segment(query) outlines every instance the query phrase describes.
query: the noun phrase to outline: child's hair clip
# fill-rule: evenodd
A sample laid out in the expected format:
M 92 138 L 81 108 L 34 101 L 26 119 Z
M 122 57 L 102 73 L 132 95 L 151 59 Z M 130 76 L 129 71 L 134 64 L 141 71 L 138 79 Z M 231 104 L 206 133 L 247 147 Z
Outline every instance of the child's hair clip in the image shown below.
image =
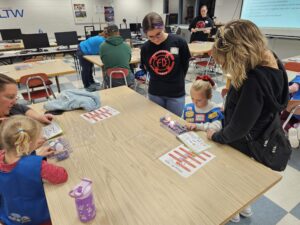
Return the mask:
M 213 88 L 214 89 L 216 89 L 216 85 L 217 86 L 213 79 L 208 75 L 198 75 L 196 78 L 196 80 L 201 80 L 209 82 Z

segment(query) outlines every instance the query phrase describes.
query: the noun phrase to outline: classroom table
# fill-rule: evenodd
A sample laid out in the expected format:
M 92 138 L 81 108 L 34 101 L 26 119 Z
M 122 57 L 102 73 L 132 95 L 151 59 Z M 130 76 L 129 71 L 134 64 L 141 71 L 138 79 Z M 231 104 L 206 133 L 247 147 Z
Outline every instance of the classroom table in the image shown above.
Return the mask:
M 77 47 L 75 46 L 70 47 L 72 48 L 63 48 L 63 49 L 56 47 L 58 48 L 49 47 L 51 48 L 43 48 L 43 50 L 41 51 L 33 51 L 29 50 L 28 52 L 16 51 L 9 51 L 1 52 L 0 57 L 0 63 L 5 64 L 12 64 L 14 59 L 24 59 L 42 55 L 45 56 L 50 56 L 52 57 L 56 55 L 57 54 L 71 54 L 73 57 L 77 50 Z
M 169 113 L 176 120 L 183 124 L 183 120 L 140 95 L 127 87 L 124 86 L 100 91 L 102 106 L 108 105 L 119 111 L 118 115 L 94 124 L 90 124 L 79 116 L 85 111 L 81 110 L 66 112 L 62 115 L 56 116 L 55 120 L 59 123 L 64 132 L 62 137 L 68 140 L 73 151 L 69 158 L 56 164 L 66 168 L 70 176 L 66 183 L 59 185 L 44 184 L 45 191 L 53 225 L 59 225 L 80 224 L 76 211 L 75 202 L 68 194 L 71 189 L 80 182 L 81 178 L 88 178 L 92 180 L 93 192 L 97 213 L 95 219 L 87 224 L 104 225 L 122 225 L 126 224 L 135 225 L 165 225 L 202 224 L 208 225 L 225 224 L 234 215 L 247 205 L 252 203 L 281 179 L 281 175 L 260 164 L 228 146 L 215 143 L 207 140 L 205 132 L 198 132 L 199 136 L 212 146 L 207 150 L 217 156 L 190 177 L 186 178 L 180 176 L 160 161 L 159 157 L 181 144 L 174 135 L 160 126 L 159 118 Z
M 0 52 L 3 51 L 15 50 L 24 49 L 24 44 L 23 46 L 22 40 L 21 42 L 13 43 L 0 43 Z
M 196 42 L 194 43 L 190 43 L 188 44 L 190 52 L 192 56 L 197 56 L 202 55 L 209 52 L 212 49 L 214 42 Z
M 188 44 L 192 56 L 202 55 L 210 51 L 213 45 L 213 42 L 200 42 L 198 43 L 192 43 Z M 83 57 L 92 63 L 102 68 L 103 64 L 99 56 L 97 55 L 86 55 Z M 138 48 L 134 48 L 133 47 L 132 52 L 131 64 L 136 64 L 140 62 L 140 49 Z
M 37 73 L 44 73 L 48 75 L 48 77 L 55 77 L 56 82 L 57 86 L 58 92 L 60 92 L 60 86 L 59 82 L 58 77 L 59 76 L 76 73 L 76 71 L 73 67 L 66 63 L 65 63 L 63 59 L 53 59 L 51 60 L 46 60 L 34 62 L 26 63 L 19 63 L 7 65 L 0 66 L 0 73 L 4 74 L 16 80 L 16 82 L 19 82 L 20 77 L 25 75 Z
M 99 55 L 85 55 L 84 58 L 94 64 L 100 67 L 104 67 L 102 66 L 104 65 Z M 131 59 L 130 64 L 136 64 L 140 62 L 140 49 L 138 48 L 132 48 L 132 55 Z
M 2 51 L 19 50 L 24 49 L 24 45 L 22 40 L 19 40 L 19 42 L 14 42 L 10 43 L 4 42 L 0 43 L 0 52 Z M 57 45 L 56 40 L 50 39 L 49 41 L 50 47 L 56 47 Z

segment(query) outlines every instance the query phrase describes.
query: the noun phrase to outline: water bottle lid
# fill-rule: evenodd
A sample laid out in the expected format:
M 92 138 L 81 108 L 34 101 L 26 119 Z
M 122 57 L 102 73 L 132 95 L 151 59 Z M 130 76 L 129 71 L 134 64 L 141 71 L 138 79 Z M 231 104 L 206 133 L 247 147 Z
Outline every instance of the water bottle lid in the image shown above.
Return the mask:
M 83 178 L 81 182 L 72 189 L 69 193 L 70 196 L 75 198 L 79 198 L 84 196 L 89 193 L 90 193 L 91 189 L 91 185 L 92 181 L 86 178 Z

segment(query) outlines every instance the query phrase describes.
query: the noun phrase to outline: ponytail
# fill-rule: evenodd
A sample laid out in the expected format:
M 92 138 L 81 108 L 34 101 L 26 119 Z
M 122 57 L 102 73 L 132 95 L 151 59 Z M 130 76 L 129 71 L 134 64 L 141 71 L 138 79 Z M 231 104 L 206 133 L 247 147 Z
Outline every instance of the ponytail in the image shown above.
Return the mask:
M 16 150 L 17 154 L 17 156 L 28 155 L 30 154 L 30 149 L 29 147 L 30 137 L 27 132 L 23 129 L 22 128 L 18 128 L 17 135 L 17 139 L 15 143 Z

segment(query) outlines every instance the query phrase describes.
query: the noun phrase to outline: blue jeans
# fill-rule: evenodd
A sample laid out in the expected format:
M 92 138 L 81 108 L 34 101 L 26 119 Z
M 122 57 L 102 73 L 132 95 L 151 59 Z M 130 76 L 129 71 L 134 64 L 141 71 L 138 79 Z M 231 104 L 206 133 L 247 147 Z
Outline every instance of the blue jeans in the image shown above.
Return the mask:
M 148 94 L 148 98 L 152 101 L 166 109 L 180 117 L 182 116 L 183 108 L 184 110 L 185 100 L 185 96 L 180 97 L 176 98 L 167 97 L 163 96 L 159 96 Z
M 79 47 L 77 51 L 77 56 L 79 60 L 81 68 L 81 74 L 82 80 L 84 87 L 84 88 L 88 88 L 91 84 L 95 83 L 93 76 L 93 63 L 92 63 L 88 61 L 83 57 L 84 55 L 82 51 L 81 51 Z

